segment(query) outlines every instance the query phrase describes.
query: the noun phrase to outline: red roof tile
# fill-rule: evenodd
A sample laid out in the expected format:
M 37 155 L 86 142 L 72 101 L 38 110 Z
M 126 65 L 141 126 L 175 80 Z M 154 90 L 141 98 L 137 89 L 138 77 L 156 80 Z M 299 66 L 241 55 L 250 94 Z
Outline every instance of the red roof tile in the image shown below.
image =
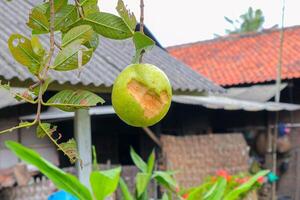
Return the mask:
M 251 84 L 272 81 L 276 79 L 276 72 L 279 54 L 280 38 L 280 32 L 278 29 L 268 30 L 259 33 L 254 33 L 250 34 L 229 36 L 212 40 L 188 44 L 171 47 L 167 49 L 173 56 L 189 65 L 193 69 L 215 82 L 221 85 L 225 86 L 243 84 Z M 282 79 L 287 79 L 300 78 L 300 26 L 285 28 L 284 33 L 283 59 L 282 74 Z

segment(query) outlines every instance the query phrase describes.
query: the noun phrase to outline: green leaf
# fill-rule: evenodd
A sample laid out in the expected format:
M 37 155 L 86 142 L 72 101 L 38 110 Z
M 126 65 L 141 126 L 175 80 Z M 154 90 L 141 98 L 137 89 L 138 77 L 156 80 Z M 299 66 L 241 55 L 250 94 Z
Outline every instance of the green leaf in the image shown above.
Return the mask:
M 228 193 L 224 198 L 224 200 L 234 200 L 238 198 L 241 195 L 249 191 L 257 181 L 258 179 L 259 178 L 267 175 L 270 171 L 268 170 L 264 170 L 259 172 L 252 177 L 245 183 L 241 185 L 237 188 Z
M 127 185 L 123 179 L 121 177 L 119 183 L 120 187 L 123 197 L 124 200 L 134 200 L 134 198 L 130 192 Z
M 99 12 L 98 1 L 99 0 L 81 0 L 79 1 L 81 6 L 82 6 L 83 10 L 85 16 L 95 13 Z
M 76 6 L 72 5 L 65 5 L 60 11 L 55 14 L 55 30 L 61 30 L 66 29 L 73 24 L 79 19 L 79 15 L 78 17 Z
M 204 195 L 207 191 L 209 187 L 210 185 L 211 187 L 211 183 L 206 183 L 204 184 L 203 184 L 197 187 L 189 189 L 185 191 L 183 191 L 183 194 L 189 194 L 187 200 L 198 200 L 203 199 Z
M 148 169 L 148 166 L 147 165 L 142 159 L 135 151 L 131 146 L 130 150 L 130 154 L 132 159 L 134 163 L 142 172 L 146 173 Z
M 35 151 L 23 146 L 23 145 L 17 143 L 12 141 L 6 141 L 5 144 L 7 147 L 21 159 L 26 162 L 35 166 L 46 176 L 55 184 L 55 186 L 73 195 L 79 199 L 80 200 L 92 200 L 92 197 L 88 189 L 83 185 L 82 185 L 76 177 L 61 170 L 43 158 Z
M 93 171 L 100 170 L 100 168 L 98 164 L 97 154 L 95 146 L 93 144 L 92 148 L 92 152 L 93 162 Z
M 101 12 L 97 12 L 99 13 L 94 13 L 85 17 L 85 22 L 93 27 L 94 31 L 103 36 L 112 39 L 126 39 L 132 37 L 133 35 L 132 31 L 131 31 L 123 20 L 123 19 L 119 17 L 109 13 Z
M 94 195 L 96 199 L 97 200 L 104 200 L 112 194 L 117 188 L 119 182 L 121 170 L 121 167 L 105 171 L 93 171 L 90 177 L 90 181 Z
M 177 183 L 168 172 L 160 171 L 155 171 L 153 174 L 152 178 L 153 178 L 159 183 L 167 189 L 170 190 L 175 190 L 173 189 L 177 188 L 178 184 Z
M 87 25 L 82 25 L 73 28 L 64 35 L 62 41 L 62 47 L 66 47 L 69 44 L 79 39 L 80 41 L 81 39 L 81 43 L 85 43 L 91 40 L 92 36 L 94 32 L 91 26 Z
M 170 200 L 167 193 L 164 193 L 162 197 L 162 200 Z
M 140 58 L 141 54 L 147 51 L 152 49 L 155 45 L 155 42 L 150 38 L 144 34 L 140 32 L 135 32 L 133 37 L 133 41 L 135 45 L 136 51 L 135 58 L 134 56 L 133 63 L 138 63 Z
M 227 183 L 226 179 L 221 177 L 217 181 L 209 191 L 205 194 L 204 199 L 205 200 L 218 200 L 222 199 L 224 193 L 226 188 Z
M 153 150 L 150 155 L 148 159 L 147 166 L 147 172 L 152 174 L 154 168 L 155 160 L 155 151 Z
M 48 19 L 45 13 L 43 13 L 45 8 L 43 5 L 39 5 L 39 6 L 32 9 L 30 14 L 29 15 L 29 20 L 27 23 L 28 27 L 29 27 L 34 30 L 32 30 L 33 34 L 40 34 L 47 33 L 50 31 L 49 26 L 50 28 L 50 24 Z
M 147 187 L 151 179 L 151 174 L 147 173 L 143 173 L 139 172 L 136 177 L 136 184 L 137 196 L 140 197 L 142 196 L 145 191 L 146 193 Z
M 38 36 L 34 35 L 33 35 L 31 39 L 31 45 L 33 49 L 33 52 L 37 55 L 41 57 L 44 57 L 45 53 L 45 50 L 40 41 Z
M 11 53 L 15 60 L 21 64 L 27 67 L 31 73 L 36 74 L 39 72 L 39 69 L 41 65 L 41 57 L 34 53 L 31 43 L 31 40 L 19 34 L 15 34 L 11 35 L 8 41 L 8 45 Z
M 92 107 L 90 106 L 95 106 L 99 103 L 103 104 L 105 102 L 102 98 L 95 94 L 91 92 L 83 90 L 78 90 L 74 91 L 70 90 L 64 90 L 59 92 L 49 99 L 45 105 L 48 106 L 52 106 L 60 109 L 67 112 L 73 112 L 78 109 L 82 109 Z
M 64 48 L 58 54 L 55 59 L 53 69 L 57 70 L 58 71 L 68 71 L 80 68 L 89 62 L 92 56 L 93 50 L 94 49 L 88 49 L 84 46 L 82 45 L 83 39 L 79 39 L 81 40 L 76 40 L 71 43 Z
M 118 3 L 116 8 L 119 14 L 126 24 L 131 31 L 134 32 L 136 27 L 137 21 L 135 16 L 134 13 L 130 12 L 126 7 L 123 1 L 124 0 L 118 0 Z

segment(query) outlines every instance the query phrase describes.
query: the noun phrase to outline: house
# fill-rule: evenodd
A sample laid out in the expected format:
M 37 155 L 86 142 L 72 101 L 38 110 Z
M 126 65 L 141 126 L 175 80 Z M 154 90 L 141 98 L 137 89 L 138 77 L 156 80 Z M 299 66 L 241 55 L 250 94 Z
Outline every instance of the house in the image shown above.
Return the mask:
M 131 127 L 122 122 L 115 114 L 111 106 L 110 94 L 115 78 L 131 61 L 134 54 L 134 46 L 131 40 L 117 41 L 100 38 L 100 44 L 91 61 L 81 72 L 67 72 L 61 73 L 51 72 L 50 76 L 54 81 L 49 87 L 49 91 L 44 94 L 46 100 L 58 91 L 64 89 L 86 89 L 95 92 L 105 99 L 107 103 L 103 106 L 95 107 L 84 113 L 84 117 L 77 121 L 79 113 L 64 113 L 52 108 L 42 108 L 41 119 L 59 126 L 58 130 L 62 133 L 62 142 L 74 136 L 73 133 L 80 131 L 78 126 L 85 126 L 91 124 L 91 135 L 81 134 L 79 140 L 90 138 L 95 146 L 97 151 L 100 163 L 112 165 L 118 164 L 127 165 L 132 164 L 129 154 L 129 147 L 132 146 L 145 158 L 156 145 L 143 129 Z M 9 52 L 7 45 L 7 41 L 11 33 L 20 33 L 26 36 L 30 36 L 30 30 L 26 27 L 27 15 L 36 1 L 0 1 L 0 28 L 1 32 L 0 45 L 0 81 L 9 82 L 14 89 L 21 91 L 33 83 L 34 79 L 27 69 L 15 62 Z M 172 57 L 162 48 L 156 46 L 150 52 L 145 54 L 144 61 L 156 65 L 168 75 L 175 95 L 202 95 L 208 93 L 223 93 L 224 89 L 211 81 L 198 74 L 181 62 Z M 15 181 L 10 179 L 13 172 L 13 167 L 20 161 L 5 148 L 4 140 L 15 140 L 38 151 L 48 160 L 62 168 L 71 166 L 66 158 L 47 138 L 39 139 L 35 136 L 35 127 L 27 129 L 21 129 L 0 135 L 0 188 L 6 184 L 14 185 Z M 1 130 L 12 127 L 22 121 L 29 121 L 33 119 L 35 112 L 35 107 L 29 104 L 17 102 L 8 96 L 6 91 L 0 90 L 0 114 L 0 124 Z M 182 121 L 178 122 L 177 114 L 182 112 L 174 104 L 166 120 L 147 130 L 152 134 L 159 134 L 164 130 L 176 133 L 181 132 Z M 193 128 L 197 128 L 202 125 L 196 123 Z
M 276 91 L 276 87 L 274 84 L 276 80 L 276 71 L 278 63 L 280 40 L 280 29 L 271 29 L 256 33 L 252 33 L 240 35 L 231 35 L 210 40 L 181 45 L 167 48 L 173 56 L 187 64 L 194 70 L 231 91 L 231 95 L 238 99 L 260 102 L 273 101 Z M 282 60 L 282 80 L 280 101 L 284 103 L 300 104 L 300 26 L 289 27 L 283 29 L 284 33 Z M 275 114 L 266 112 L 261 109 L 261 111 L 255 112 L 233 111 L 218 110 L 211 116 L 216 120 L 212 126 L 212 130 L 225 132 L 240 131 L 251 137 L 251 132 L 262 133 L 267 134 L 274 127 L 275 121 Z M 288 169 L 285 173 L 278 172 L 281 176 L 279 183 L 278 194 L 284 196 L 288 196 L 294 199 L 300 199 L 299 187 L 300 181 L 300 177 L 298 171 L 300 167 L 299 162 L 300 134 L 300 111 L 292 108 L 291 112 L 281 111 L 280 116 L 280 123 L 286 123 L 286 127 L 292 128 L 289 136 L 292 146 L 289 159 L 285 160 L 285 164 L 288 163 Z M 287 166 L 281 164 L 279 159 L 280 171 Z M 279 108 L 276 104 L 275 109 Z

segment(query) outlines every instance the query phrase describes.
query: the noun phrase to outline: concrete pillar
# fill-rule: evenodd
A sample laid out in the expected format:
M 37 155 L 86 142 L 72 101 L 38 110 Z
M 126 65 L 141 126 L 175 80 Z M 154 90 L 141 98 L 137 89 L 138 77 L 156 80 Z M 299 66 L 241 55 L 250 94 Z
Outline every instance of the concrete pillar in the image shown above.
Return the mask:
M 92 153 L 91 126 L 91 118 L 89 114 L 89 111 L 84 109 L 80 109 L 75 112 L 74 127 L 74 132 L 77 143 L 79 155 L 81 159 L 83 164 L 83 168 L 80 167 L 80 163 L 78 162 L 76 163 L 77 173 L 78 177 L 81 182 L 82 183 L 89 188 L 90 188 L 89 178 L 90 174 L 92 171 Z

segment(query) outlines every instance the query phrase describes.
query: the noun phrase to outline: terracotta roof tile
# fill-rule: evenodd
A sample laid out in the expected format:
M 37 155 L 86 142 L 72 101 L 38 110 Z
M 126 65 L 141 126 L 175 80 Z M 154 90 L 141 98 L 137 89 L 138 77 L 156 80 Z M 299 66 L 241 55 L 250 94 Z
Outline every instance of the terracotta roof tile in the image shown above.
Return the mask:
M 277 28 L 271 30 L 267 30 L 260 33 L 254 33 L 242 35 L 235 35 L 212 40 L 188 44 L 176 46 L 168 48 L 169 52 L 178 59 L 184 62 L 192 68 L 216 83 L 225 86 L 243 84 L 249 84 L 266 82 L 276 80 L 276 71 L 278 60 L 280 41 L 280 32 Z M 282 71 L 282 79 L 289 79 L 300 78 L 300 26 L 284 28 L 283 64 Z

